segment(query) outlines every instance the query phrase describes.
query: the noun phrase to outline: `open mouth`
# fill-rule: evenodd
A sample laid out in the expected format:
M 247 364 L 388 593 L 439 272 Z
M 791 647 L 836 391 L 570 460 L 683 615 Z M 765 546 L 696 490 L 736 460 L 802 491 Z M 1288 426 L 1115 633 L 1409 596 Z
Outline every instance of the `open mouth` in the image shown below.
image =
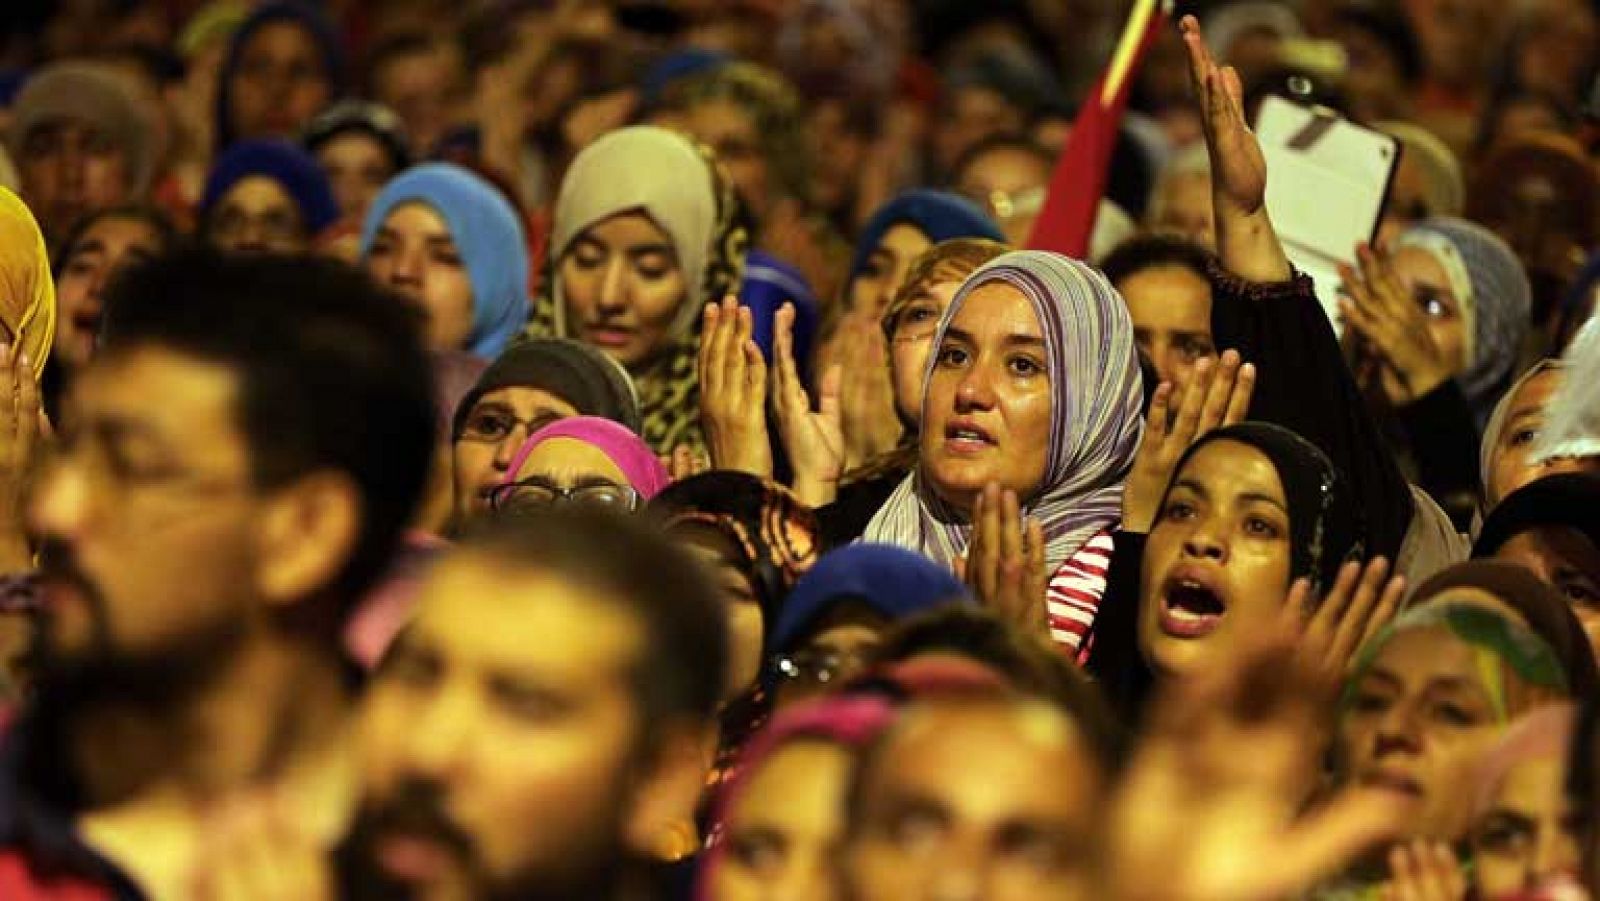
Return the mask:
M 949 424 L 945 430 L 946 445 L 952 450 L 961 453 L 969 453 L 993 447 L 996 443 L 989 432 L 972 422 L 959 420 Z
M 1177 638 L 1196 638 L 1209 634 L 1219 626 L 1226 611 L 1226 604 L 1214 588 L 1199 579 L 1179 576 L 1170 580 L 1162 597 L 1161 626 L 1164 632 Z
M 1363 786 L 1389 792 L 1409 798 L 1422 798 L 1424 793 L 1421 783 L 1406 774 L 1390 771 L 1378 770 L 1365 773 L 1358 782 Z
M 96 334 L 99 330 L 102 316 L 100 310 L 86 310 L 75 313 L 70 320 L 75 329 L 83 333 Z

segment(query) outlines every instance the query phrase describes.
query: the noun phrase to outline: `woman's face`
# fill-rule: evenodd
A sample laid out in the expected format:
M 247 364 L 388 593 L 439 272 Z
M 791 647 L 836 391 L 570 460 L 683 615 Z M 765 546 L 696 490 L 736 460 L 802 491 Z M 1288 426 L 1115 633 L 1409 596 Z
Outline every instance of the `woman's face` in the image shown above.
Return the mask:
M 1565 792 L 1566 767 L 1562 754 L 1527 759 L 1511 767 L 1493 792 L 1491 804 L 1471 829 L 1470 842 L 1473 852 L 1476 897 L 1488 899 L 1511 897 L 1577 874 L 1580 862 L 1578 831 L 1578 813 Z
M 1426 317 L 1428 330 L 1436 345 L 1454 373 L 1463 373 L 1471 363 L 1466 354 L 1466 339 L 1460 299 L 1456 297 L 1446 272 L 1432 252 L 1419 247 L 1401 247 L 1392 256 L 1393 270 L 1404 288 L 1421 307 Z
M 792 670 L 778 683 L 773 701 L 776 710 L 834 692 L 866 669 L 873 654 L 880 646 L 890 622 L 860 603 L 845 601 L 824 617 L 797 651 L 787 655 Z
M 1029 300 L 1016 288 L 996 281 L 973 290 L 955 315 L 938 348 L 925 402 L 926 417 L 919 440 L 922 471 L 943 501 L 968 512 L 988 483 L 997 482 L 1024 501 L 1033 498 L 1045 476 L 1051 432 L 1052 391 L 1041 326 Z
M 850 312 L 862 313 L 875 320 L 879 318 L 904 280 L 913 261 L 933 244 L 916 225 L 901 222 L 887 230 L 877 246 L 868 257 L 863 269 L 850 283 Z
M 1545 423 L 1545 410 L 1563 381 L 1562 371 L 1549 368 L 1526 380 L 1510 400 L 1509 412 L 1499 435 L 1493 437 L 1495 444 L 1490 463 L 1488 483 L 1485 487 L 1485 510 L 1491 510 L 1504 498 L 1519 488 L 1546 475 L 1573 472 L 1600 473 L 1600 457 L 1562 458 L 1536 463 L 1531 460 L 1531 451 Z
M 689 523 L 674 529 L 682 542 L 706 567 L 717 583 L 727 618 L 730 643 L 730 661 L 724 695 L 724 702 L 733 700 L 756 684 L 760 674 L 765 623 L 756 587 L 742 557 L 728 536 L 709 525 Z
M 364 220 L 369 207 L 387 181 L 396 174 L 390 157 L 378 140 L 365 132 L 350 131 L 326 141 L 316 152 L 318 162 L 330 181 L 342 215 L 346 220 L 359 223 Z
M 756 221 L 762 221 L 774 198 L 770 172 L 762 146 L 760 133 L 754 120 L 742 106 L 728 99 L 710 99 L 697 102 L 685 112 L 680 124 L 696 141 L 711 148 L 733 187 Z
M 474 316 L 473 288 L 469 273 L 446 220 L 431 206 L 422 202 L 409 202 L 396 207 L 378 229 L 366 258 L 366 270 L 378 282 L 415 301 L 425 313 L 427 321 L 426 337 L 430 350 L 463 350 L 471 334 Z
M 1335 743 L 1343 781 L 1390 792 L 1409 802 L 1411 809 L 1403 837 L 1453 841 L 1462 837 L 1468 825 L 1473 800 L 1471 790 L 1483 754 L 1504 731 L 1480 674 L 1476 650 L 1441 625 L 1408 629 L 1392 637 L 1353 688 L 1353 699 L 1338 726 Z
M 232 253 L 302 253 L 309 249 L 311 237 L 297 202 L 276 180 L 263 176 L 250 176 L 242 179 L 226 192 L 218 202 L 210 217 L 208 236 L 212 244 L 222 251 Z
M 722 901 L 754 901 L 777 897 L 799 901 L 824 901 L 832 897 L 832 860 L 843 825 L 841 815 L 851 762 L 850 751 L 837 744 L 820 740 L 798 740 L 783 746 L 750 775 L 746 788 L 724 822 L 725 855 L 712 880 L 712 895 Z
M 921 285 L 915 290 L 897 318 L 890 342 L 890 367 L 897 411 L 903 420 L 918 424 L 921 418 L 927 362 L 938 324 L 960 286 L 958 280 Z
M 477 400 L 463 422 L 461 434 L 456 437 L 453 450 L 454 492 L 457 520 L 462 522 L 489 511 L 489 494 L 503 479 L 517 451 L 530 435 L 554 421 L 579 415 L 579 411 L 566 400 L 542 389 L 520 386 L 510 386 L 487 393 Z
M 1280 477 L 1266 454 L 1238 441 L 1217 440 L 1196 451 L 1177 475 L 1148 538 L 1142 566 L 1138 633 L 1141 652 L 1154 670 L 1166 677 L 1179 677 L 1221 664 L 1242 632 L 1281 611 L 1290 580 L 1292 545 L 1289 511 Z
M 1176 387 L 1187 385 L 1195 365 L 1203 358 L 1216 356 L 1216 350 L 1211 328 L 1212 290 L 1208 281 L 1184 266 L 1165 265 L 1143 269 L 1122 279 L 1116 286 L 1129 310 L 1134 325 L 1135 343 L 1151 362 L 1161 380 L 1170 382 Z
M 103 309 L 102 292 L 110 279 L 126 265 L 159 255 L 163 247 L 162 236 L 149 224 L 137 219 L 113 217 L 100 218 L 87 228 L 67 250 L 57 283 L 58 322 L 52 349 L 58 359 L 74 368 L 85 365 L 93 354 Z
M 645 213 L 620 213 L 595 224 L 576 238 L 560 261 L 559 275 L 572 337 L 597 347 L 634 372 L 648 363 L 668 347 L 679 308 L 689 297 L 689 287 L 670 238 Z
M 264 25 L 255 32 L 242 48 L 228 84 L 235 139 L 248 139 L 274 137 L 292 138 L 327 104 L 332 94 L 332 85 L 315 41 L 303 27 L 293 22 L 281 21 Z
M 1495 552 L 1495 558 L 1522 566 L 1559 591 L 1568 602 L 1583 628 L 1591 646 L 1600 654 L 1600 550 L 1586 534 L 1574 528 L 1553 525 L 1530 528 L 1514 536 Z
M 513 496 L 501 501 L 501 509 L 520 507 L 545 507 L 567 503 L 577 503 L 628 512 L 635 508 L 638 499 L 622 469 L 596 446 L 575 438 L 559 437 L 544 441 L 531 452 L 516 475 L 516 487 Z

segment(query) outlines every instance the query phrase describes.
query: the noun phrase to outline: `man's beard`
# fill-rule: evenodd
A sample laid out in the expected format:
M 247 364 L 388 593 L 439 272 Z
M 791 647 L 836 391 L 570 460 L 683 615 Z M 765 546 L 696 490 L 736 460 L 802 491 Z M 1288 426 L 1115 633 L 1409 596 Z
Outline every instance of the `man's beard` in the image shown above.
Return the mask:
M 386 837 L 401 835 L 429 841 L 451 857 L 472 897 L 481 901 L 605 901 L 616 897 L 632 876 L 634 868 L 622 839 L 622 813 L 626 791 L 620 784 L 596 810 L 603 812 L 603 821 L 586 824 L 563 820 L 555 829 L 583 831 L 583 838 L 568 842 L 559 863 L 532 866 L 500 878 L 488 872 L 473 837 L 445 811 L 444 791 L 434 782 L 414 777 L 400 784 L 388 800 L 363 804 L 348 834 L 335 851 L 335 864 L 341 901 L 405 901 L 421 897 L 419 890 L 394 878 L 377 861 L 378 847 Z
M 46 608 L 34 654 L 40 700 L 72 711 L 89 704 L 168 706 L 209 683 L 212 675 L 236 655 L 248 628 L 244 616 L 224 614 L 149 647 L 132 650 L 120 644 L 114 633 L 105 596 L 78 566 L 69 547 L 49 541 L 40 550 L 41 577 L 67 585 L 81 597 L 90 621 L 86 647 L 72 652 L 64 651 L 52 634 L 51 612 Z

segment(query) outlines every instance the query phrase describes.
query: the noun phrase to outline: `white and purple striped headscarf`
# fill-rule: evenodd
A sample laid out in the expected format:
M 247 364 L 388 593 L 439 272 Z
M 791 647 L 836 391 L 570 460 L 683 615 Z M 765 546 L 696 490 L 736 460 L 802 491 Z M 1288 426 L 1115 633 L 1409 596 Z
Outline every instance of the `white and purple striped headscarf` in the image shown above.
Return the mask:
M 1120 523 L 1123 485 L 1142 436 L 1142 382 L 1134 345 L 1132 322 L 1122 299 L 1100 272 L 1077 260 L 1044 251 L 1015 251 L 993 260 L 968 277 L 944 314 L 932 346 L 937 349 L 965 299 L 982 286 L 1001 281 L 1024 293 L 1040 321 L 1052 398 L 1052 421 L 1045 476 L 1036 493 L 1023 499 L 1023 512 L 1042 523 L 1047 543 L 1046 558 L 1052 572 L 1097 533 Z M 915 473 L 902 482 L 868 526 L 863 540 L 912 548 L 948 566 L 966 552 L 972 527 Z M 938 354 L 930 354 L 924 381 L 924 397 Z

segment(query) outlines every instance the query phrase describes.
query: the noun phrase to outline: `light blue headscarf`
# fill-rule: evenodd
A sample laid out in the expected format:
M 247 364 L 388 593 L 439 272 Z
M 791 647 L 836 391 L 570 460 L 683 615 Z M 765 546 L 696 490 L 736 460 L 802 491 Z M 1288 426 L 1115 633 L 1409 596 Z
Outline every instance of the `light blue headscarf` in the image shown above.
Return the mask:
M 390 181 L 372 204 L 362 229 L 361 256 L 367 258 L 378 230 L 395 208 L 409 202 L 424 202 L 444 218 L 467 269 L 473 292 L 474 320 L 465 349 L 487 359 L 494 359 L 523 328 L 529 314 L 529 261 L 524 231 L 517 213 L 497 189 L 465 168 L 447 163 L 428 163 L 409 169 Z

